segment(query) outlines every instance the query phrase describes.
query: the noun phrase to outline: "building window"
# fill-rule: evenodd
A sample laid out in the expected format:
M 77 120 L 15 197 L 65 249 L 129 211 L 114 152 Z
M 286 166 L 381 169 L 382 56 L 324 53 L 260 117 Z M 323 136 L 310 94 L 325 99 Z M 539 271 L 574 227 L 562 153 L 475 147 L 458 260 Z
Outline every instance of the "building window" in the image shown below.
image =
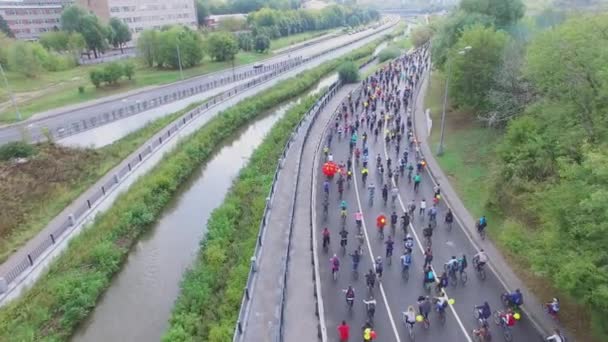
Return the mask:
M 110 12 L 115 13 L 119 12 L 120 11 L 119 7 L 111 7 L 110 10 Z

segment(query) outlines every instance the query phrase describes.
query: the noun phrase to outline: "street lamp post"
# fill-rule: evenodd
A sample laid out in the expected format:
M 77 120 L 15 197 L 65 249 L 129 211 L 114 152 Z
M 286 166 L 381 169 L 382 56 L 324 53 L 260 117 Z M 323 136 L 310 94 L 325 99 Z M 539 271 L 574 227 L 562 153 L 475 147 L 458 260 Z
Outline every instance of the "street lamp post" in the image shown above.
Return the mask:
M 451 73 L 451 67 L 452 65 L 451 60 L 448 60 L 448 65 L 446 81 L 444 93 L 443 110 L 442 112 L 441 125 L 440 141 L 437 150 L 437 155 L 439 156 L 443 155 L 444 151 L 444 145 L 445 125 L 445 121 L 447 102 L 448 97 L 449 81 Z M 461 55 L 465 55 L 472 47 L 467 45 L 466 47 L 457 53 Z
M 17 120 L 21 122 L 22 117 L 14 97 L 14 95 L 9 86 L 8 81 L 1 63 L 0 64 L 0 73 L 1 73 L 4 80 L 5 85 L 13 106 L 15 108 Z

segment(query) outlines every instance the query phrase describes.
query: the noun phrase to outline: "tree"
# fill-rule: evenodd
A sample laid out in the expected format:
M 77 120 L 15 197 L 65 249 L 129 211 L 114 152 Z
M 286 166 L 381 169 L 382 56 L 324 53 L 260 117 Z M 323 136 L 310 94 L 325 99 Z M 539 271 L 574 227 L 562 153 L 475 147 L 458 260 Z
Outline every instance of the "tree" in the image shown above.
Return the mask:
M 10 28 L 8 24 L 2 16 L 0 14 L 0 32 L 4 33 L 7 36 L 11 38 L 15 38 L 14 34 Z
M 198 25 L 201 26 L 206 26 L 206 19 L 209 15 L 209 10 L 208 8 L 203 1 L 204 0 L 196 0 L 197 21 Z
M 210 34 L 207 40 L 207 50 L 209 54 L 213 59 L 217 61 L 221 61 L 232 60 L 238 51 L 238 43 L 236 39 L 233 34 L 227 32 L 223 32 L 215 32 Z
M 39 73 L 42 68 L 42 64 L 35 54 L 32 44 L 22 41 L 16 41 L 11 47 L 8 54 L 8 63 L 11 70 L 22 74 L 27 77 L 32 78 L 39 74 Z
M 14 40 L 10 38 L 5 34 L 2 32 L 0 32 L 0 64 L 4 65 L 5 67 L 8 63 L 8 57 L 9 51 L 14 41 Z
M 144 30 L 140 35 L 137 41 L 137 48 L 139 55 L 149 67 L 153 67 L 155 62 L 157 59 L 158 32 L 155 30 Z
M 383 62 L 389 60 L 395 59 L 396 58 L 401 54 L 399 49 L 394 47 L 388 47 L 383 49 L 379 52 L 378 57 L 379 62 Z
M 51 31 L 49 32 L 43 33 L 40 37 L 39 41 L 46 49 L 51 50 L 58 52 L 62 52 L 68 50 L 68 46 L 70 35 L 67 31 Z
M 89 77 L 92 84 L 97 88 L 99 88 L 104 80 L 104 78 L 103 71 L 99 70 L 91 70 L 89 74 Z
M 254 43 L 253 36 L 249 33 L 242 33 L 237 35 L 238 44 L 240 49 L 244 51 L 252 51 L 254 47 Z
M 255 42 L 254 46 L 256 51 L 262 53 L 266 52 L 270 47 L 270 39 L 265 35 L 262 34 L 255 37 Z
M 68 50 L 72 53 L 73 57 L 77 62 L 83 50 L 85 50 L 86 46 L 86 42 L 82 34 L 75 32 L 73 32 L 69 34 L 68 41 Z
M 203 57 L 202 41 L 200 35 L 195 31 L 183 26 L 172 26 L 166 30 L 158 33 L 155 58 L 157 65 L 161 67 L 167 67 L 175 69 L 179 68 L 179 62 L 181 58 L 182 67 L 191 67 L 199 64 Z
M 433 28 L 428 25 L 423 25 L 425 26 L 419 26 L 412 30 L 411 35 L 411 40 L 415 47 L 420 47 L 430 41 L 430 40 L 434 34 L 434 32 Z
M 117 83 L 119 79 L 123 76 L 124 69 L 121 65 L 115 62 L 111 63 L 110 63 L 104 67 L 103 71 L 104 81 L 110 85 L 113 85 Z
M 61 26 L 63 30 L 70 32 L 79 32 L 82 27 L 82 20 L 88 13 L 82 8 L 78 6 L 69 6 L 62 12 L 60 20 Z
M 344 83 L 356 83 L 359 79 L 359 70 L 353 61 L 348 61 L 341 64 L 338 69 L 339 79 Z
M 451 98 L 456 105 L 474 110 L 480 110 L 487 109 L 487 94 L 494 84 L 494 74 L 500 65 L 503 49 L 508 40 L 508 36 L 503 31 L 497 31 L 493 28 L 476 25 L 464 30 L 461 37 L 450 52 L 450 60 L 446 63 L 452 63 L 450 79 L 450 90 Z M 466 47 L 472 47 L 464 54 L 458 53 Z
M 130 62 L 127 62 L 123 64 L 123 75 L 127 77 L 129 79 L 127 80 L 132 80 L 132 78 L 135 72 L 135 66 L 134 64 Z
M 63 30 L 70 32 L 77 32 L 83 35 L 88 51 L 93 51 L 95 58 L 97 58 L 97 53 L 105 51 L 107 44 L 106 38 L 108 35 L 107 28 L 99 21 L 98 17 L 92 14 L 87 14 L 85 10 L 77 6 L 70 6 L 63 11 L 61 18 L 61 23 Z
M 525 12 L 525 7 L 521 0 L 462 0 L 460 3 L 460 9 L 470 13 L 480 13 L 494 18 L 497 27 L 503 28 L 518 21 L 518 20 L 522 18 Z
M 123 48 L 124 44 L 130 41 L 132 38 L 131 32 L 129 28 L 124 22 L 117 18 L 114 17 L 109 20 L 109 40 L 111 44 L 115 47 L 120 47 L 122 53 L 124 53 Z

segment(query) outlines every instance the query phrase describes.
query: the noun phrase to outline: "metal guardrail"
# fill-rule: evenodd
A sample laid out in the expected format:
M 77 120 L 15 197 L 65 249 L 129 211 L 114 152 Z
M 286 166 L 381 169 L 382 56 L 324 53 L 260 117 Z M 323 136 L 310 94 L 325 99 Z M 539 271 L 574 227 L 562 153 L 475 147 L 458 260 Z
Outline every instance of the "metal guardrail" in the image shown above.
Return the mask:
M 37 246 L 32 249 L 25 257 L 4 274 L 0 276 L 0 294 L 7 292 L 9 285 L 15 281 L 19 276 L 33 266 L 40 257 L 51 247 L 55 245 L 60 237 L 68 230 L 75 227 L 78 223 L 88 217 L 95 207 L 112 191 L 120 184 L 122 179 L 129 176 L 141 163 L 147 157 L 169 140 L 177 132 L 207 110 L 236 95 L 243 90 L 251 88 L 294 68 L 326 54 L 354 43 L 354 41 L 316 54 L 305 58 L 298 57 L 294 63 L 283 66 L 241 85 L 235 87 L 214 97 L 203 104 L 186 113 L 178 119 L 174 121 L 160 133 L 150 140 L 144 146 L 127 158 L 132 158 L 124 166 L 108 178 L 104 184 L 78 206 L 74 211 L 66 217 L 62 224 Z M 363 39 L 394 26 L 394 24 L 380 31 L 374 32 L 361 38 Z M 261 239 L 258 244 L 261 245 Z
M 279 325 L 279 330 L 276 332 L 274 340 L 278 342 L 283 340 L 283 321 L 287 279 L 289 268 L 291 241 L 293 230 L 293 223 L 295 212 L 296 199 L 299 183 L 301 167 L 300 166 L 305 144 L 313 124 L 319 114 L 325 107 L 342 86 L 339 80 L 330 85 L 326 92 L 311 108 L 303 117 L 294 130 L 290 138 L 287 142 L 284 148 L 275 171 L 269 195 L 266 200 L 266 204 L 258 233 L 257 242 L 251 261 L 250 269 L 233 336 L 233 342 L 238 342 L 242 337 L 245 330 L 244 322 L 247 322 L 250 306 L 254 282 L 257 275 L 257 259 L 261 253 L 263 247 L 262 243 L 266 229 L 268 215 L 271 211 L 272 204 L 274 197 L 276 184 L 283 162 L 287 155 L 288 151 L 296 137 L 300 129 L 304 123 L 308 123 L 301 147 L 298 152 L 297 172 L 298 174 L 294 181 L 294 191 L 291 200 L 291 209 L 289 220 L 289 224 L 288 245 L 283 258 L 284 262 L 282 268 L 281 291 Z M 377 57 L 373 57 L 359 67 L 363 68 L 375 60 Z

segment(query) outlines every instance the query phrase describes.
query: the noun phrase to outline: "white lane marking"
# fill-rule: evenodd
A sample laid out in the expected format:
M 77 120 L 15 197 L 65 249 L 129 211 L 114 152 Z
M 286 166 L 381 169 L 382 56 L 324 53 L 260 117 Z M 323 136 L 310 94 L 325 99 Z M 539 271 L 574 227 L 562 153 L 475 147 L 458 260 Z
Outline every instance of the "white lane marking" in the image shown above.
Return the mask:
M 473 342 L 460 318 L 453 305 L 448 304 L 468 342 Z M 419 248 L 424 256 L 424 249 L 420 240 L 412 224 L 413 219 L 410 219 L 410 230 L 413 234 L 417 242 Z M 404 212 L 406 212 L 406 209 L 401 197 L 401 193 L 399 192 L 397 197 L 399 201 L 401 207 Z M 389 157 L 388 156 L 386 145 L 386 141 L 384 138 L 383 141 L 385 160 Z M 386 135 L 386 131 L 387 123 L 385 119 L 383 128 L 384 130 L 384 135 Z M 431 268 L 435 276 L 436 281 L 437 279 L 437 273 L 431 264 Z M 448 293 L 444 287 L 443 292 L 446 298 L 449 298 Z M 397 186 L 393 177 L 390 181 L 393 186 Z
M 382 297 L 386 307 L 391 325 L 397 342 L 401 342 L 397 328 L 390 309 L 385 291 L 381 281 L 379 281 L 379 286 Z M 355 191 L 358 207 L 362 214 L 364 213 L 362 208 L 358 189 L 356 168 L 355 163 L 354 156 L 351 156 L 353 164 L 353 179 Z M 362 225 L 369 252 L 370 257 L 373 265 L 375 264 L 375 261 L 368 234 L 367 233 L 367 229 L 365 219 L 362 220 Z
M 451 209 L 458 224 L 461 229 L 476 251 L 479 252 L 481 248 L 479 246 L 465 227 L 464 223 L 459 217 L 456 212 L 453 208 L 449 203 L 447 197 L 442 196 L 447 207 Z M 494 267 L 490 260 L 487 264 L 497 280 L 498 280 L 507 292 L 513 292 L 506 283 L 505 283 L 500 275 Z M 538 331 L 545 332 L 541 325 L 534 318 L 525 308 L 525 306 L 521 306 L 522 311 L 523 311 Z M 416 108 L 412 108 L 412 124 L 414 128 L 415 144 L 420 145 L 420 142 L 415 133 L 416 129 L 415 119 L 416 115 Z M 430 171 L 427 167 L 424 168 L 428 175 L 432 183 L 436 186 L 437 184 L 434 177 Z M 416 106 L 417 102 L 415 98 L 414 103 Z M 419 94 L 419 88 L 416 96 L 420 95 Z M 421 148 L 419 148 L 419 151 L 422 151 Z M 428 71 L 426 73 L 428 76 Z M 421 155 L 424 156 L 422 152 Z M 422 80 L 424 81 L 424 77 Z

